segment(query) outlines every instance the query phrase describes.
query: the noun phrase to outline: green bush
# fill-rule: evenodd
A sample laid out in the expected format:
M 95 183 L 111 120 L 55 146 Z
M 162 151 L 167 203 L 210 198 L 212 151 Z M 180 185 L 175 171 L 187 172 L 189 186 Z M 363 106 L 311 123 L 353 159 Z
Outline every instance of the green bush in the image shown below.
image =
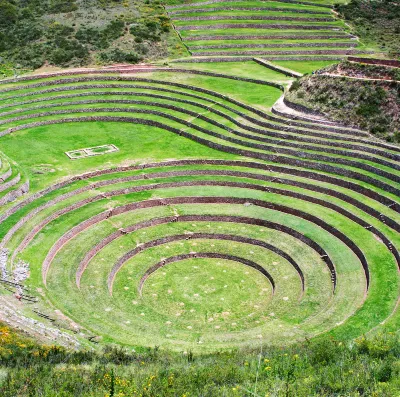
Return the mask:
M 75 11 L 79 8 L 78 7 L 74 0 L 71 1 L 67 0 L 51 0 L 49 6 L 49 12 L 54 14 L 61 13 L 66 13 L 70 12 Z
M 113 50 L 106 52 L 102 52 L 100 55 L 100 60 L 105 63 L 130 63 L 134 64 L 139 62 L 143 59 L 135 52 L 125 52 L 119 49 L 113 49 Z
M 122 21 L 117 20 L 113 21 L 102 30 L 97 29 L 92 27 L 81 27 L 76 33 L 74 37 L 82 43 L 90 44 L 94 49 L 105 49 L 109 47 L 112 41 L 117 39 L 123 35 L 125 30 L 125 23 Z
M 6 0 L 0 0 L 0 28 L 4 28 L 9 26 L 16 22 L 18 17 L 18 11 L 17 7 L 10 2 Z

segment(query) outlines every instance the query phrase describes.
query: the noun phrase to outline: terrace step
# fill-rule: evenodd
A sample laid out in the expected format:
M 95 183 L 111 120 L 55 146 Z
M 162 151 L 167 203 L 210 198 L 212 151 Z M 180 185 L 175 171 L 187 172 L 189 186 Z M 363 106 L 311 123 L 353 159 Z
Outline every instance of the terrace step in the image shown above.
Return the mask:
M 280 66 L 272 63 L 269 61 L 259 58 L 254 58 L 254 61 L 261 65 L 266 67 L 270 69 L 281 73 L 287 76 L 292 77 L 298 78 L 303 76 L 304 75 L 300 73 Z
M 30 77 L 3 87 L 0 94 L 5 100 L 0 117 L 5 129 L 2 134 L 13 133 L 15 139 L 22 139 L 38 126 L 48 126 L 52 135 L 66 129 L 67 123 L 88 123 L 97 132 L 96 123 L 114 123 L 131 123 L 133 132 L 143 124 L 150 133 L 176 135 L 213 150 L 215 158 L 181 159 L 156 163 L 118 163 L 96 170 L 55 180 L 1 212 L 0 220 L 3 236 L 0 246 L 11 249 L 11 263 L 35 249 L 41 249 L 41 259 L 32 254 L 36 273 L 42 271 L 44 284 L 38 280 L 36 287 L 48 286 L 43 292 L 62 310 L 68 305 L 72 315 L 84 325 L 92 325 L 90 335 L 106 335 L 100 325 L 105 324 L 108 334 L 123 335 L 125 345 L 141 342 L 146 347 L 157 338 L 168 344 L 168 339 L 161 330 L 180 328 L 176 339 L 185 347 L 195 331 L 225 340 L 225 335 L 203 320 L 213 331 L 186 327 L 184 316 L 191 312 L 178 305 L 169 324 L 158 313 L 160 295 L 147 306 L 150 285 L 143 282 L 161 268 L 166 272 L 175 260 L 187 261 L 191 276 L 202 259 L 228 261 L 251 265 L 270 275 L 274 285 L 267 284 L 265 305 L 282 309 L 279 315 L 273 310 L 258 323 L 252 323 L 253 306 L 246 320 L 267 338 L 287 331 L 292 339 L 303 340 L 305 334 L 312 336 L 326 332 L 354 332 L 354 323 L 361 324 L 357 332 L 364 333 L 390 316 L 397 301 L 396 283 L 400 266 L 399 243 L 400 220 L 399 189 L 400 148 L 370 138 L 366 132 L 341 126 L 297 112 L 287 113 L 277 105 L 281 117 L 271 115 L 260 103 L 241 102 L 236 95 L 207 89 L 228 82 L 234 94 L 236 81 L 241 90 L 254 87 L 279 94 L 280 85 L 259 79 L 247 79 L 230 74 L 190 72 L 196 82 L 184 82 L 185 68 L 160 68 L 157 78 L 127 75 L 147 69 L 116 66 L 111 77 L 103 70 L 71 78 L 58 74 L 44 76 L 37 82 Z M 255 340 L 251 328 L 227 330 L 233 347 Z M 269 243 L 274 254 L 287 253 L 292 261 L 282 255 L 274 265 L 266 250 Z M 363 323 L 360 307 L 366 301 L 371 315 L 369 321 Z M 218 156 L 218 151 L 234 155 L 227 161 Z M 377 277 L 377 270 L 387 272 L 384 277 Z M 100 322 L 88 324 L 96 315 Z M 79 247 L 80 255 L 69 255 Z M 290 315 L 288 324 L 280 319 Z M 299 331 L 293 329 L 294 318 Z M 232 280 L 231 274 L 221 280 Z M 52 313 L 40 308 L 39 313 Z

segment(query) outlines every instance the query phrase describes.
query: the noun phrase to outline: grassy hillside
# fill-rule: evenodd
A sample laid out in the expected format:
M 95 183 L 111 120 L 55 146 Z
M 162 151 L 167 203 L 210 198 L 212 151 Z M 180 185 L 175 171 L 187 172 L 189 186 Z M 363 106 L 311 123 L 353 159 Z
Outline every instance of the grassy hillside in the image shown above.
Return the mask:
M 269 348 L 262 350 L 234 352 L 210 356 L 199 356 L 191 354 L 173 354 L 154 349 L 140 354 L 115 347 L 106 347 L 102 352 L 88 351 L 69 351 L 58 346 L 40 345 L 16 334 L 0 323 L 0 393 L 2 397 L 35 397 L 39 396 L 54 397 L 66 396 L 93 397 L 139 396 L 143 397 L 180 396 L 203 396 L 207 397 L 222 396 L 295 396 L 302 397 L 339 395 L 354 396 L 395 396 L 400 386 L 400 342 L 393 334 L 382 335 L 373 339 L 361 338 L 350 344 L 329 340 L 306 343 L 283 349 Z
M 358 43 L 353 36 L 349 35 L 343 22 L 336 17 L 326 2 L 309 3 L 301 4 L 294 2 L 264 1 L 255 0 L 247 1 L 224 1 L 214 2 L 168 0 L 166 9 L 183 41 L 194 58 L 191 62 L 202 62 L 235 61 L 235 56 L 243 59 L 255 57 L 263 57 L 276 60 L 301 60 L 306 61 L 337 60 L 346 55 L 362 53 L 364 49 Z
M 27 0 L 0 0 L 0 59 L 3 58 L 3 63 L 11 62 L 15 66 L 27 69 L 36 69 L 46 64 L 61 66 L 79 66 L 97 63 L 129 62 L 134 63 L 145 60 L 185 55 L 185 50 L 171 29 L 169 19 L 159 1 L 129 0 L 120 1 L 82 0 L 65 1 L 59 0 Z
M 355 34 L 361 38 L 362 42 L 370 46 L 373 46 L 377 52 L 381 52 L 388 55 L 392 58 L 396 58 L 400 59 L 400 3 L 388 0 L 380 1 L 356 0 L 352 0 L 347 4 L 336 5 L 336 9 L 340 15 L 346 19 L 352 25 Z
M 306 106 L 316 111 L 328 115 L 331 119 L 367 130 L 378 137 L 391 142 L 400 142 L 400 103 L 399 90 L 400 82 L 398 69 L 379 66 L 354 64 L 346 62 L 341 64 L 327 67 L 312 75 L 305 76 L 293 84 L 287 96 L 289 100 Z M 379 79 L 392 81 L 378 81 Z

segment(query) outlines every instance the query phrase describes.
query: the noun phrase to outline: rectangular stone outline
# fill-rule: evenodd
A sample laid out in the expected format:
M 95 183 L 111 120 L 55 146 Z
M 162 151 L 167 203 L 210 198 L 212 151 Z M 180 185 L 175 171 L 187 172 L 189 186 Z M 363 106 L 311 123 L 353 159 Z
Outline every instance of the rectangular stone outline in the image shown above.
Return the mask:
M 87 148 L 78 149 L 65 152 L 65 154 L 70 158 L 68 159 L 74 160 L 81 159 L 94 156 L 102 155 L 114 152 L 119 151 L 118 147 L 117 147 L 113 144 L 108 144 L 104 145 L 101 145 L 93 147 Z M 98 148 L 109 148 L 106 151 L 98 153 L 92 152 L 96 149 L 100 149 Z M 78 156 L 73 154 L 75 153 L 79 153 L 83 154 Z

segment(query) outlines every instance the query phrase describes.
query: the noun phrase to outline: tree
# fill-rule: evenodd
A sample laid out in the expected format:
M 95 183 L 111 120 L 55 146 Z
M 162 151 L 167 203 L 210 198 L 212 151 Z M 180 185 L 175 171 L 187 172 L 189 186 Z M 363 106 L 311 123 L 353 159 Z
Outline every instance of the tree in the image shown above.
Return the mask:
M 0 29 L 4 28 L 13 24 L 17 21 L 18 17 L 18 12 L 17 8 L 6 0 L 0 0 Z

